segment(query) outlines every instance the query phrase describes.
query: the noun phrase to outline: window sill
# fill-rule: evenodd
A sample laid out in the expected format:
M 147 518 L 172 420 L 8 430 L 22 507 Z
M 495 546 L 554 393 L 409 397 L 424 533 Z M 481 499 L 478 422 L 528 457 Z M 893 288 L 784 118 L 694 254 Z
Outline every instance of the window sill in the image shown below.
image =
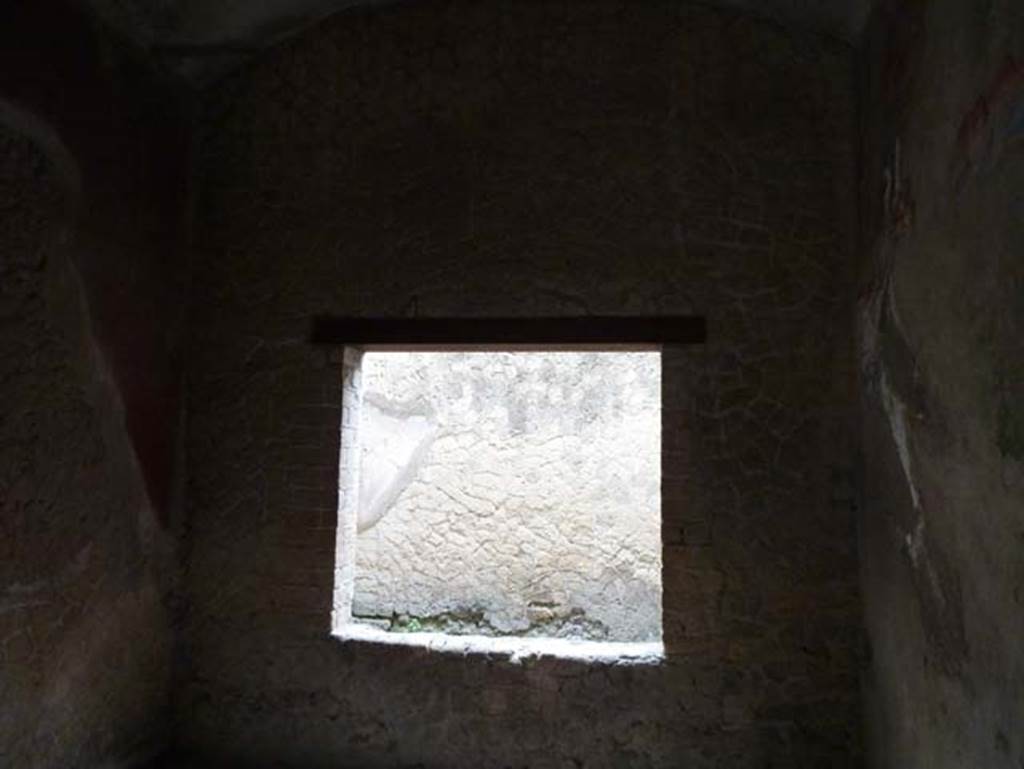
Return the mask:
M 552 658 L 617 665 L 637 665 L 654 666 L 661 665 L 665 661 L 664 647 L 661 642 L 614 642 L 545 638 L 499 637 L 421 632 L 396 633 L 365 625 L 352 623 L 335 630 L 333 636 L 345 643 L 367 643 L 376 645 L 413 647 L 439 653 L 465 656 L 476 655 L 505 657 L 515 664 L 529 659 Z

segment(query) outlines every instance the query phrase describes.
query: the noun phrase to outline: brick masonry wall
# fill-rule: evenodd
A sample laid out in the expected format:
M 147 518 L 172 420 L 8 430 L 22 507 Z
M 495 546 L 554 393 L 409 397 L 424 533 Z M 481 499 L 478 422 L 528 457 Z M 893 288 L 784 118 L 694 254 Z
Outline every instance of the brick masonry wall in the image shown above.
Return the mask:
M 850 50 L 731 13 L 678 4 L 429 2 L 341 14 L 274 51 L 207 94 L 203 119 L 189 374 L 189 621 L 185 628 L 186 673 L 177 708 L 182 746 L 227 759 L 293 766 L 664 767 L 860 766 L 859 606 L 850 474 L 853 98 Z M 330 637 L 343 353 L 308 345 L 309 318 L 322 313 L 389 315 L 701 313 L 710 321 L 710 340 L 704 348 L 665 351 L 663 374 L 663 559 L 665 664 L 650 667 L 433 655 L 413 649 L 344 645 Z

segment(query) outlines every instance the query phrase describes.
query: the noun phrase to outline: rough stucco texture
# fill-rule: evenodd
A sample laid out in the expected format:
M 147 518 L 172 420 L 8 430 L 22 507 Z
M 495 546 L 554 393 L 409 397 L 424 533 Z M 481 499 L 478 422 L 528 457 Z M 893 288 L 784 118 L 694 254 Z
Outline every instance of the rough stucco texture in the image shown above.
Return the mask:
M 0 381 L 4 390 L 0 419 L 0 765 L 27 769 L 95 766 L 103 759 L 148 752 L 164 733 L 170 669 L 168 629 L 159 591 L 147 563 L 138 523 L 146 504 L 141 477 L 131 462 L 122 419 L 91 343 L 80 286 L 67 259 L 68 239 L 71 234 L 69 189 L 34 143 L 20 135 L 0 130 L 0 301 Z
M 693 3 L 442 3 L 429 1 L 338 15 L 219 85 L 205 99 L 200 150 L 189 366 L 189 601 L 178 712 L 181 744 L 222 761 L 309 767 L 671 767 L 860 766 L 858 655 L 861 639 L 847 412 L 854 381 L 852 321 L 853 102 L 851 52 L 821 39 L 799 39 L 770 24 Z M 342 352 L 308 344 L 311 315 L 426 316 L 697 313 L 708 316 L 710 342 L 701 348 L 665 350 L 662 361 L 663 665 L 619 666 L 546 658 L 525 662 L 341 642 L 330 636 L 338 496 Z
M 873 659 L 865 683 L 871 766 L 906 769 L 975 766 L 1014 769 L 1024 766 L 1024 358 L 1024 197 L 1024 17 L 1018 2 L 937 0 L 929 3 L 882 3 L 870 26 L 864 61 L 865 114 L 863 211 L 865 253 L 860 321 L 866 487 L 862 543 L 866 619 Z
M 362 360 L 361 488 L 379 486 L 391 503 L 359 533 L 355 546 L 354 616 L 380 619 L 396 630 L 407 626 L 453 633 L 571 637 L 618 641 L 660 641 L 661 599 L 660 462 L 660 357 L 658 353 L 367 353 Z M 412 432 L 418 438 L 411 452 L 401 440 Z M 361 492 L 360 505 L 372 503 Z

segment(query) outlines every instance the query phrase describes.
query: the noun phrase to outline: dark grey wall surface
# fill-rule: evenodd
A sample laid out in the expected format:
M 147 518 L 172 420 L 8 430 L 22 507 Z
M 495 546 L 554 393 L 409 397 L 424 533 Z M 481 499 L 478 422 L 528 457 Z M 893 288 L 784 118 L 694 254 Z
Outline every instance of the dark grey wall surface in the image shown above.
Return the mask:
M 84 0 L 101 18 L 147 52 L 152 60 L 196 82 L 208 81 L 249 61 L 261 51 L 346 8 L 410 1 L 406 0 Z M 824 34 L 852 42 L 858 41 L 873 0 L 691 0 L 703 5 L 721 5 L 741 8 L 794 30 Z
M 162 525 L 170 522 L 176 505 L 180 507 L 182 376 L 187 258 L 190 127 L 187 104 L 173 86 L 154 73 L 141 58 L 122 47 L 72 2 L 57 0 L 46 4 L 13 4 L 0 10 L 0 98 L 41 121 L 63 143 L 78 171 L 80 190 L 71 257 L 84 285 L 93 331 L 124 403 L 127 428 L 145 480 L 148 494 Z
M 862 196 L 864 257 L 860 320 L 866 484 L 862 552 L 865 605 L 873 659 L 865 685 L 871 765 L 904 769 L 976 766 L 1019 769 L 1024 763 L 1024 334 L 1024 11 L 1018 2 L 938 0 L 930 3 L 883 3 L 871 24 L 864 56 L 865 142 Z
M 853 360 L 853 77 L 850 49 L 728 12 L 671 4 L 423 3 L 342 14 L 269 54 L 207 94 L 203 121 L 189 369 L 189 614 L 184 641 L 188 668 L 177 704 L 181 748 L 267 766 L 852 767 L 861 765 L 857 653 L 861 636 L 850 470 Z M 308 345 L 309 319 L 316 314 L 520 315 L 690 312 L 708 315 L 711 339 L 704 349 L 666 352 L 664 377 L 664 615 L 667 661 L 659 667 L 628 667 L 544 659 L 522 662 L 343 644 L 329 637 L 341 410 L 341 355 Z
M 71 212 L 73 194 L 41 149 L 22 134 L 3 128 L 0 133 L 0 328 L 0 375 L 4 400 L 0 425 L 0 703 L 0 765 L 23 768 L 93 766 L 101 759 L 154 751 L 165 732 L 170 665 L 169 628 L 153 563 L 156 532 L 142 480 L 124 430 L 121 403 L 93 341 L 80 282 L 67 254 L 73 232 Z
M 0 515 L 0 766 L 23 769 L 116 766 L 144 759 L 163 748 L 168 739 L 173 640 L 168 606 L 176 571 L 172 526 L 180 507 L 180 442 L 181 338 L 186 144 L 169 94 L 72 5 L 10 3 L 0 14 Z

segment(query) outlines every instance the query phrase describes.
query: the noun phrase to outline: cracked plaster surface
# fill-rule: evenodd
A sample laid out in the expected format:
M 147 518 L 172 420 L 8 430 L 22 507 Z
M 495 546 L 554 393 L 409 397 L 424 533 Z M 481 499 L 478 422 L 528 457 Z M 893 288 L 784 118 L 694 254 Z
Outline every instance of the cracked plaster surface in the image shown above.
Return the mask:
M 362 454 L 361 483 L 373 482 L 372 469 L 382 465 L 402 482 L 390 507 L 357 537 L 353 613 L 358 617 L 410 616 L 417 624 L 451 632 L 502 635 L 550 635 L 620 641 L 660 640 L 661 548 L 660 525 L 661 374 L 659 353 L 367 353 L 363 358 Z M 402 439 L 428 433 L 431 439 L 411 470 L 386 463 L 389 450 L 413 460 Z

